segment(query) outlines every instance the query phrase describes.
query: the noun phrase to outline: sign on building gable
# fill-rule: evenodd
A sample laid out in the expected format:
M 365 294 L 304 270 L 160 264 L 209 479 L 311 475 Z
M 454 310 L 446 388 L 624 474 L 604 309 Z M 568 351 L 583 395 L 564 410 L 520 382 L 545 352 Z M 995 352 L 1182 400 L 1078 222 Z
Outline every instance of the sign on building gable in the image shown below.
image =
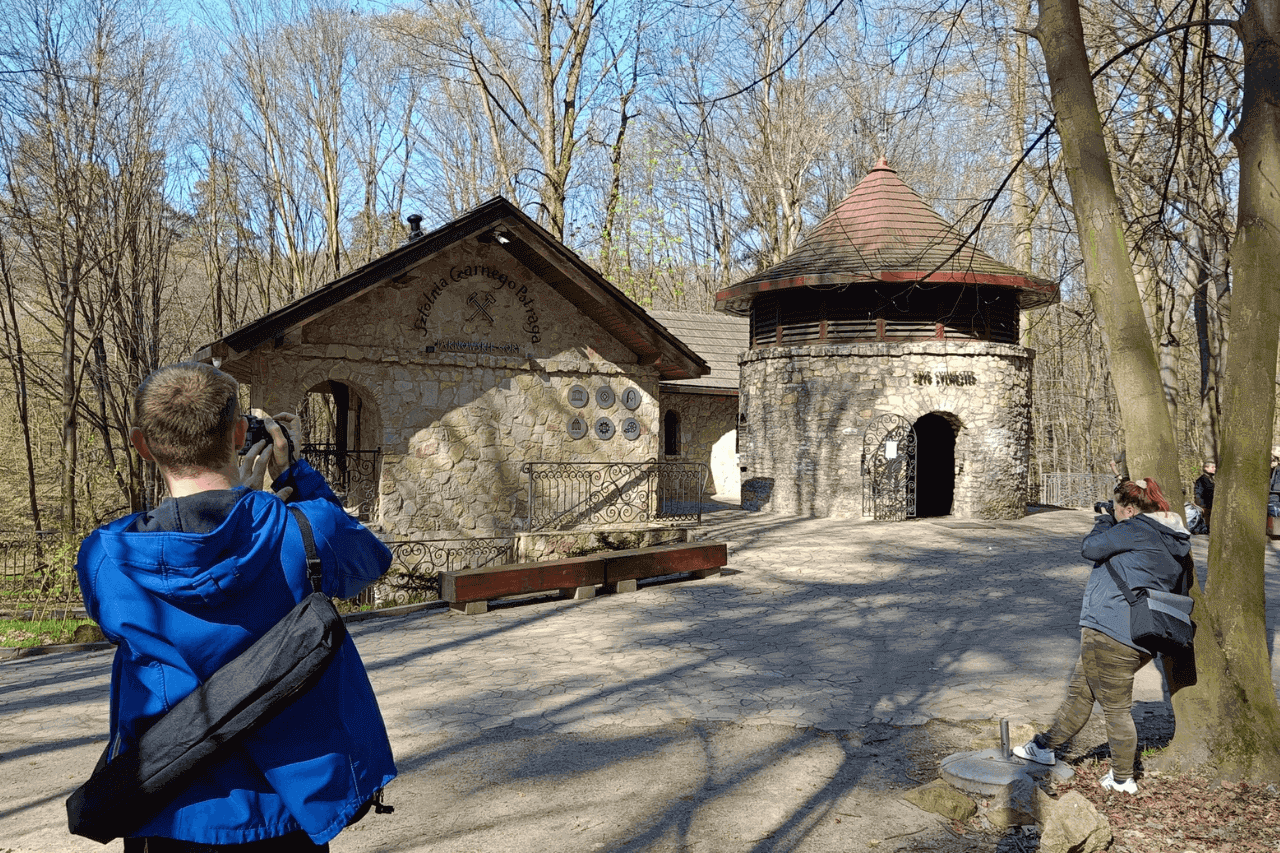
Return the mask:
M 489 354 L 522 355 L 526 345 L 537 345 L 542 339 L 539 305 L 532 288 L 516 276 L 513 271 L 493 265 L 468 263 L 453 265 L 445 272 L 428 279 L 423 285 L 425 292 L 418 306 L 414 327 L 425 334 L 433 351 L 481 352 Z

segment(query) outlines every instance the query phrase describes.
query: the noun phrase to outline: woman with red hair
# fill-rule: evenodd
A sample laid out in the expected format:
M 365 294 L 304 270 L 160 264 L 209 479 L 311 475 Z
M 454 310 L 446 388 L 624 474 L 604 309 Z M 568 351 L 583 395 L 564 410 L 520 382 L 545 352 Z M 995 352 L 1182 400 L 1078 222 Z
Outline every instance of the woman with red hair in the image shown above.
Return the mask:
M 1091 533 L 1084 538 L 1081 556 L 1094 562 L 1081 609 L 1081 652 L 1069 682 L 1068 693 L 1050 729 L 1012 751 L 1021 758 L 1052 766 L 1056 761 L 1055 750 L 1069 742 L 1087 723 L 1095 701 L 1102 705 L 1112 757 L 1112 768 L 1099 782 L 1104 788 L 1131 794 L 1138 792 L 1134 774 L 1137 734 L 1131 712 L 1134 675 L 1153 658 L 1151 653 L 1134 642 L 1129 631 L 1129 608 L 1107 565 L 1134 591 L 1143 588 L 1182 592 L 1189 575 L 1190 536 L 1180 516 L 1172 512 L 1157 482 L 1151 478 L 1122 482 L 1115 488 L 1115 512 L 1100 514 Z

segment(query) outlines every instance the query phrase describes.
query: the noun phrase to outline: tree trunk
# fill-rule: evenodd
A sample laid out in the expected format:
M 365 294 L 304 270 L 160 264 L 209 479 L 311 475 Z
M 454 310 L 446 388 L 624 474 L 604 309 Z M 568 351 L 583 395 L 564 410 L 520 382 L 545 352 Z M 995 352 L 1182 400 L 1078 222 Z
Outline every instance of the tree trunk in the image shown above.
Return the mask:
M 3 284 L 5 293 L 5 310 L 0 319 L 0 324 L 6 332 L 6 350 L 15 385 L 17 412 L 23 435 L 28 489 L 28 498 L 33 528 L 36 532 L 41 530 L 41 520 L 36 488 L 36 477 L 29 411 L 29 403 L 27 390 L 26 357 L 15 307 L 14 283 L 10 274 L 5 245 L 0 238 L 0 280 Z
M 64 275 L 60 284 L 64 325 L 62 331 L 61 354 L 62 406 L 62 448 L 61 496 L 63 509 L 62 528 L 67 531 L 74 531 L 77 525 L 76 486 L 78 462 L 78 397 L 75 373 L 76 359 L 76 291 Z
M 1280 265 L 1280 135 L 1280 0 L 1253 0 L 1244 11 L 1240 29 L 1246 55 L 1241 122 L 1232 138 L 1241 159 L 1237 231 L 1231 254 L 1234 276 L 1229 348 L 1223 386 L 1222 449 L 1210 542 L 1209 569 L 1194 611 L 1198 634 L 1192 674 L 1186 660 L 1170 668 L 1177 691 L 1172 695 L 1178 725 L 1175 737 L 1159 764 L 1173 769 L 1211 769 L 1218 777 L 1280 783 L 1280 709 L 1272 680 L 1265 619 L 1265 530 L 1269 448 L 1274 416 L 1277 344 L 1280 339 L 1280 289 L 1273 278 Z
M 1129 469 L 1138 477 L 1151 476 L 1158 480 L 1170 502 L 1180 512 L 1184 501 L 1173 429 L 1165 402 L 1159 367 L 1147 327 L 1131 261 L 1088 62 L 1078 0 L 1039 0 L 1039 20 L 1033 32 L 1044 52 L 1052 102 L 1056 114 L 1089 293 L 1109 357 L 1111 374 L 1124 430 Z

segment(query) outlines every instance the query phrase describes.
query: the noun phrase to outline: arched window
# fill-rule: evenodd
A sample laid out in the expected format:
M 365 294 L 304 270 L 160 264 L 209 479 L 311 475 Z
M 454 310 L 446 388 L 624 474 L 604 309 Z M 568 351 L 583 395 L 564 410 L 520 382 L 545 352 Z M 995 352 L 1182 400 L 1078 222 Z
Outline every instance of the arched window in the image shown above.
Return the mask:
M 664 417 L 664 454 L 669 457 L 679 456 L 681 452 L 680 437 L 680 421 L 678 413 L 673 410 L 668 410 Z

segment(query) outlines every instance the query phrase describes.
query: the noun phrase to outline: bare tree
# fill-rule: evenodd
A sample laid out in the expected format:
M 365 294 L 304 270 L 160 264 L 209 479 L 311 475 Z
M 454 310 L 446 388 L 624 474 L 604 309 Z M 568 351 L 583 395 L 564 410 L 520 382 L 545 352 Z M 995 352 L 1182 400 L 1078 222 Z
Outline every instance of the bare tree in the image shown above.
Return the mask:
M 486 3 L 454 2 L 432 6 L 433 17 L 405 35 L 420 38 L 418 54 L 425 69 L 447 68 L 452 79 L 475 87 L 493 155 L 502 168 L 499 180 L 518 199 L 520 187 L 531 186 L 535 193 L 538 221 L 563 240 L 568 232 L 568 203 L 581 150 L 589 136 L 625 135 L 627 108 L 613 122 L 614 134 L 607 134 L 602 125 L 618 67 L 629 59 L 634 62 L 638 38 L 644 31 L 629 18 L 621 27 L 613 16 L 644 15 L 643 4 L 611 4 L 602 0 L 561 3 L 550 0 L 496 0 Z M 535 177 L 531 180 L 522 177 L 526 171 Z
M 1246 61 L 1240 123 L 1232 137 L 1241 158 L 1237 230 L 1232 248 L 1233 278 L 1232 344 L 1225 363 L 1222 432 L 1221 501 L 1216 501 L 1208 567 L 1197 609 L 1198 638 L 1193 680 L 1172 696 L 1179 725 L 1163 764 L 1183 768 L 1210 768 L 1225 777 L 1280 781 L 1280 709 L 1271 679 L 1269 647 L 1265 623 L 1265 531 L 1268 455 L 1275 414 L 1276 359 L 1280 332 L 1280 290 L 1273 280 L 1280 261 L 1280 202 L 1274 190 L 1280 178 L 1280 101 L 1274 85 L 1274 69 L 1280 66 L 1280 1 L 1250 0 L 1238 25 Z
M 99 469 L 115 482 L 101 506 L 90 505 L 96 516 L 139 504 L 138 469 L 127 461 L 127 394 L 158 361 L 161 304 L 167 283 L 166 258 L 174 239 L 166 194 L 168 167 L 166 106 L 173 74 L 166 45 L 145 36 L 152 10 L 109 0 L 92 0 L 70 5 L 46 5 L 34 0 L 9 19 L 30 69 L 19 76 L 18 94 L 9 100 L 0 145 L 4 184 L 0 200 L 10 232 L 7 287 L 18 308 L 8 312 L 14 348 L 23 325 L 33 326 L 39 337 L 57 342 L 57 361 L 24 359 L 25 385 L 36 387 L 61 409 L 62 523 L 71 530 L 79 526 L 79 494 L 96 495 L 94 470 L 80 471 L 84 422 L 97 434 L 94 453 L 102 455 Z
M 1280 780 L 1280 710 L 1270 678 L 1263 611 L 1263 577 L 1266 459 L 1273 419 L 1277 342 L 1280 337 L 1280 296 L 1266 279 L 1280 258 L 1276 232 L 1280 210 L 1262 189 L 1280 179 L 1280 118 L 1268 74 L 1276 65 L 1280 18 L 1280 2 L 1249 3 L 1240 26 L 1245 46 L 1244 110 L 1235 138 L 1242 164 L 1239 225 L 1233 252 L 1236 270 L 1231 326 L 1232 344 L 1226 369 L 1221 486 L 1223 517 L 1216 517 L 1210 544 L 1210 560 L 1203 590 L 1197 590 L 1199 635 L 1194 661 L 1170 661 L 1179 732 L 1165 762 L 1186 768 L 1193 766 L 1231 778 Z M 1044 52 L 1091 299 L 1097 312 L 1109 354 L 1131 470 L 1155 475 L 1177 499 L 1178 453 L 1154 347 L 1146 327 L 1101 118 L 1091 78 L 1079 5 L 1073 0 L 1039 0 L 1040 18 L 1033 32 Z

